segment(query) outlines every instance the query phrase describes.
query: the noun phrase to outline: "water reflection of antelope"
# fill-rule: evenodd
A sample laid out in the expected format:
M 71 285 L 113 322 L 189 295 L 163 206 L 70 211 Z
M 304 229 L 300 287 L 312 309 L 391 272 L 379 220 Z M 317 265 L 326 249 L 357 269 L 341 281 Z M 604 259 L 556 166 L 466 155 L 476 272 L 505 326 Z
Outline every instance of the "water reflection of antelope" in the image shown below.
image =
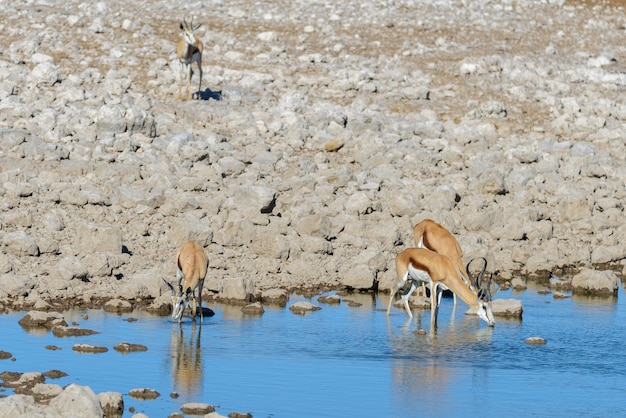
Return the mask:
M 488 348 L 493 334 L 493 328 L 487 327 L 480 328 L 472 318 L 468 317 L 452 322 L 450 327 L 442 328 L 423 336 L 414 331 L 421 328 L 421 323 L 430 313 L 421 311 L 411 321 L 413 326 L 397 327 L 388 322 L 388 334 L 392 351 L 391 378 L 395 406 L 399 405 L 402 411 L 395 411 L 394 416 L 406 416 L 406 410 L 419 416 L 449 415 L 456 409 L 446 410 L 450 399 L 456 398 L 461 390 L 465 390 L 467 384 L 464 380 L 461 364 L 466 366 L 469 358 L 477 362 L 491 362 Z M 486 367 L 482 372 L 486 374 L 490 372 Z
M 174 382 L 174 390 L 178 392 L 185 398 L 193 398 L 202 392 L 203 371 L 202 364 L 201 335 L 202 325 L 197 326 L 194 320 L 191 324 L 191 329 L 187 338 L 185 336 L 185 331 L 189 331 L 189 328 L 178 324 L 174 326 L 171 339 L 170 350 L 172 361 L 172 374 Z

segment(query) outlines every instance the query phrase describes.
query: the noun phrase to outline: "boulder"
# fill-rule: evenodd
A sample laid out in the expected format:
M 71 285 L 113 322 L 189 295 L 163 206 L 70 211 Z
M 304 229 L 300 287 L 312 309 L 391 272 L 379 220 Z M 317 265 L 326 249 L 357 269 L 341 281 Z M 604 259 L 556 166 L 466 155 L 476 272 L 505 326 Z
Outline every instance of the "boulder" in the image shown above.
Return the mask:
M 133 307 L 129 301 L 118 299 L 112 299 L 114 300 L 107 301 L 104 305 L 103 309 L 108 312 L 119 313 L 125 313 L 132 312 Z
M 266 304 L 275 304 L 284 307 L 289 299 L 289 294 L 285 289 L 276 288 L 270 289 L 261 292 L 261 301 Z
M 59 411 L 61 415 L 67 417 L 86 418 L 105 417 L 98 398 L 89 386 L 82 386 L 72 383 L 66 387 L 61 393 L 50 401 L 49 406 Z
M 244 314 L 253 315 L 261 315 L 265 312 L 263 306 L 260 302 L 256 302 L 252 304 L 246 305 L 241 309 Z
M 105 417 L 113 417 L 122 416 L 124 412 L 124 402 L 122 394 L 118 392 L 112 392 L 102 392 L 97 395 Z
M 520 300 L 512 299 L 494 299 L 492 302 L 492 312 L 494 316 L 504 317 L 509 318 L 522 318 L 523 308 L 522 302 Z
M 29 311 L 18 323 L 23 327 L 27 328 L 36 327 L 44 327 L 50 329 L 58 325 L 64 326 L 68 325 L 65 320 L 62 314 L 55 312 Z
M 576 294 L 594 295 L 601 296 L 617 296 L 620 282 L 618 277 L 613 271 L 601 271 L 589 269 L 584 269 L 574 276 L 571 283 L 573 292 Z

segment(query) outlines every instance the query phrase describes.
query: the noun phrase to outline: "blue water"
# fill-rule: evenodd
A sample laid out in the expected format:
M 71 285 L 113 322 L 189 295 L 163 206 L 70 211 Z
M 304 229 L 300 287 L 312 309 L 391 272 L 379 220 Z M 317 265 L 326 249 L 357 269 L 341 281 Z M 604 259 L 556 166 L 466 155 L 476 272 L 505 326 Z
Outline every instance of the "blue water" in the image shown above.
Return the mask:
M 527 417 L 540 416 L 626 416 L 626 348 L 625 344 L 626 310 L 622 289 L 618 298 L 598 299 L 577 297 L 559 300 L 531 289 L 522 293 L 500 292 L 496 297 L 522 299 L 524 310 L 523 321 L 498 318 L 495 328 L 489 328 L 475 316 L 465 316 L 466 307 L 461 301 L 454 311 L 451 298 L 443 300 L 436 332 L 429 330 L 430 312 L 418 310 L 409 322 L 404 311 L 394 308 L 388 319 L 385 313 L 387 296 L 356 295 L 344 297 L 363 303 L 360 307 L 320 304 L 322 310 L 299 316 L 284 308 L 267 308 L 261 317 L 244 317 L 236 306 L 211 305 L 216 314 L 195 327 L 187 317 L 181 326 L 167 318 L 137 312 L 122 316 L 88 310 L 89 320 L 82 320 L 83 311 L 65 312 L 67 322 L 76 321 L 80 326 L 102 332 L 94 336 L 57 338 L 48 332 L 27 332 L 16 323 L 25 313 L 0 314 L 0 350 L 11 352 L 16 360 L 0 360 L 0 370 L 26 372 L 59 369 L 70 376 L 46 382 L 64 385 L 74 382 L 91 387 L 95 392 L 116 391 L 124 394 L 125 405 L 153 417 L 165 417 L 187 402 L 211 403 L 223 416 L 235 411 L 252 413 L 254 417 L 400 417 L 467 416 Z M 134 400 L 127 395 L 132 388 L 150 388 L 162 393 L 157 400 Z M 121 354 L 112 349 L 119 341 L 147 345 L 148 352 Z M 108 353 L 88 354 L 73 352 L 73 344 L 82 343 L 109 347 Z M 547 339 L 547 345 L 528 345 L 523 340 L 536 335 Z M 54 344 L 62 349 L 54 351 L 43 348 Z M 304 299 L 294 295 L 288 304 Z M 176 399 L 169 397 L 173 390 L 181 395 Z M 130 317 L 139 319 L 135 322 L 124 321 Z

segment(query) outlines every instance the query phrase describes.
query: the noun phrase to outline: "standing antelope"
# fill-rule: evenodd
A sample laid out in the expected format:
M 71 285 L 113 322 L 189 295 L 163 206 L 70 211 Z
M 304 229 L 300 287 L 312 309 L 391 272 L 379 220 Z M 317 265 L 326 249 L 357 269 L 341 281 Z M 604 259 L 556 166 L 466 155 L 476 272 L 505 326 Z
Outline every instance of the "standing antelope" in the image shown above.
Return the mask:
M 201 322 L 203 318 L 202 301 L 202 290 L 208 267 L 208 258 L 203 248 L 198 244 L 192 241 L 188 241 L 181 246 L 177 253 L 177 276 L 176 276 L 178 283 L 177 292 L 169 282 L 165 281 L 172 292 L 172 319 L 181 321 L 184 310 L 187 306 L 191 306 L 192 316 L 195 322 L 196 311 L 199 306 Z M 198 289 L 198 305 L 196 302 L 195 290 Z M 191 296 L 193 303 L 188 300 Z
M 388 316 L 396 292 L 404 286 L 407 280 L 411 280 L 410 288 L 403 294 L 402 299 L 407 313 L 410 319 L 412 314 L 408 304 L 408 299 L 420 282 L 429 283 L 431 288 L 431 326 L 436 325 L 438 310 L 443 290 L 450 290 L 461 298 L 469 307 L 477 312 L 479 317 L 491 326 L 495 324 L 490 306 L 491 296 L 489 289 L 491 277 L 484 288 L 482 284 L 482 280 L 487 264 L 484 258 L 484 266 L 475 281 L 468 270 L 473 260 L 468 263 L 466 271 L 474 287 L 478 289 L 477 293 L 467 287 L 461 279 L 457 270 L 448 257 L 444 256 L 425 248 L 408 248 L 396 256 L 396 272 L 399 283 L 392 291 L 387 311 Z
M 470 279 L 466 274 L 463 268 L 462 257 L 462 251 L 458 242 L 450 232 L 446 228 L 435 222 L 429 219 L 426 219 L 415 225 L 413 229 L 415 244 L 417 248 L 426 248 L 436 252 L 449 258 L 458 271 L 461 278 L 467 286 L 471 285 Z M 453 295 L 455 307 L 457 302 L 456 297 L 456 293 Z
M 180 65 L 180 77 L 179 84 L 178 99 L 182 99 L 181 93 L 183 76 L 183 72 L 186 72 L 186 87 L 184 99 L 189 99 L 192 74 L 191 64 L 196 61 L 199 72 L 199 84 L 198 95 L 200 95 L 201 89 L 203 71 L 202 70 L 202 59 L 203 45 L 201 41 L 192 33 L 202 25 L 193 26 L 193 16 L 189 25 L 184 18 L 180 25 L 182 39 L 178 42 L 177 49 L 177 55 Z

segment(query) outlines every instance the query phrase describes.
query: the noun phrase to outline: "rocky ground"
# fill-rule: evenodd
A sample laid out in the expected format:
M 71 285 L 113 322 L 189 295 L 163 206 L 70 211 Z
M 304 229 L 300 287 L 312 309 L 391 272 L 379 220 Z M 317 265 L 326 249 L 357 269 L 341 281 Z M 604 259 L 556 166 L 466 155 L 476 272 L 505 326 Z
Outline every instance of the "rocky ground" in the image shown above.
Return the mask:
M 626 111 L 623 95 L 626 77 L 624 36 L 626 17 L 620 2 L 537 1 L 333 2 L 200 2 L 176 5 L 161 1 L 99 2 L 40 0 L 1 3 L 0 84 L 0 307 L 24 309 L 39 303 L 97 305 L 116 297 L 134 304 L 148 303 L 167 291 L 161 278 L 173 279 L 176 248 L 188 238 L 200 242 L 211 257 L 206 286 L 207 296 L 231 300 L 262 300 L 263 293 L 274 289 L 389 289 L 394 278 L 393 256 L 411 243 L 411 225 L 427 217 L 444 224 L 460 241 L 466 258 L 485 256 L 500 282 L 517 278 L 544 278 L 583 268 L 612 269 L 622 276 L 626 246 L 619 238 L 624 235 Z M 178 71 L 175 48 L 183 15 L 203 25 L 196 33 L 205 45 L 201 100 L 177 101 Z
M 190 238 L 205 246 L 211 263 L 205 286 L 207 297 L 233 301 L 261 301 L 277 289 L 315 291 L 322 289 L 388 289 L 394 278 L 394 255 L 412 243 L 411 226 L 425 218 L 435 219 L 455 234 L 464 249 L 465 260 L 484 255 L 499 281 L 547 277 L 585 268 L 610 269 L 623 276 L 626 254 L 624 212 L 626 170 L 625 161 L 626 14 L 620 1 L 356 1 L 186 2 L 146 1 L 11 0 L 0 3 L 0 309 L 48 308 L 73 305 L 100 306 L 109 300 L 143 306 L 168 295 L 161 278 L 174 279 L 176 248 Z M 204 44 L 204 74 L 200 100 L 176 101 L 179 68 L 174 52 L 183 15 L 203 24 L 196 34 Z

